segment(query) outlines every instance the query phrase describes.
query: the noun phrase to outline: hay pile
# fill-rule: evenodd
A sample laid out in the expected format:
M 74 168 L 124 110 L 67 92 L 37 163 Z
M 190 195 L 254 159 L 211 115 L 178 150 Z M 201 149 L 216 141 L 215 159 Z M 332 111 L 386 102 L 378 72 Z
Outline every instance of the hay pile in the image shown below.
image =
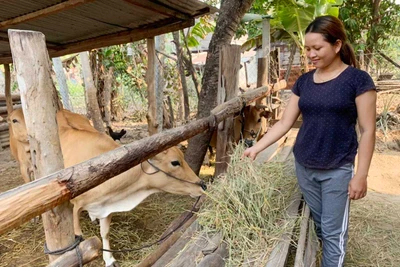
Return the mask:
M 273 162 L 265 164 L 258 164 L 247 158 L 240 160 L 243 148 L 239 146 L 234 152 L 231 158 L 231 163 L 225 176 L 219 177 L 207 192 L 207 199 L 199 213 L 199 223 L 207 233 L 221 232 L 228 247 L 230 255 L 226 266 L 242 266 L 244 262 L 254 261 L 254 266 L 264 266 L 273 247 L 284 233 L 288 231 L 289 226 L 285 222 L 286 216 L 285 211 L 290 202 L 290 198 L 296 189 L 296 180 L 293 171 L 293 163 L 286 164 Z
M 361 266 L 365 267 L 386 266 L 400 266 L 400 196 L 382 194 L 369 191 L 366 198 L 352 202 L 349 229 L 349 239 L 347 252 L 345 262 L 345 267 L 357 267 Z

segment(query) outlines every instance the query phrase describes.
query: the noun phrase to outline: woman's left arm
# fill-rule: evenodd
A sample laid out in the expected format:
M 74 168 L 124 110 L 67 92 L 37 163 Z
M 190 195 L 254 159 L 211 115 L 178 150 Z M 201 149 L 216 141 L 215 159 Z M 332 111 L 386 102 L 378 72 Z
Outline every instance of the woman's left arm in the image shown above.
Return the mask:
M 367 177 L 375 145 L 376 119 L 376 101 L 377 95 L 375 90 L 370 90 L 356 97 L 356 102 L 358 117 L 358 122 L 361 135 L 358 152 L 358 165 L 356 173 L 350 182 L 348 192 L 349 198 L 355 200 L 363 198 L 367 192 Z

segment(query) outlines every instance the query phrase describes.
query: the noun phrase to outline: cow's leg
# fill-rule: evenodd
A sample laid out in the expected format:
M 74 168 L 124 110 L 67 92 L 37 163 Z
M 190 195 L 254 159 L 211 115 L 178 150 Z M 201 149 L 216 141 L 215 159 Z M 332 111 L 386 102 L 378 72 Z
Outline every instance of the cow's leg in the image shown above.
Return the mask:
M 25 165 L 27 164 L 20 163 L 20 171 L 23 179 L 25 183 L 29 183 L 31 181 L 30 176 L 30 174 L 29 167 Z
M 73 217 L 74 231 L 75 235 L 79 235 L 82 236 L 82 231 L 80 226 L 80 222 L 79 222 L 81 210 L 82 210 L 80 206 L 74 204 L 73 207 Z
M 111 250 L 110 249 L 109 238 L 109 234 L 111 219 L 111 215 L 110 215 L 105 218 L 100 219 L 100 231 L 102 239 L 103 245 L 103 249 Z M 103 259 L 105 262 L 105 266 L 108 267 L 119 267 L 119 265 L 116 261 L 111 252 L 103 251 Z

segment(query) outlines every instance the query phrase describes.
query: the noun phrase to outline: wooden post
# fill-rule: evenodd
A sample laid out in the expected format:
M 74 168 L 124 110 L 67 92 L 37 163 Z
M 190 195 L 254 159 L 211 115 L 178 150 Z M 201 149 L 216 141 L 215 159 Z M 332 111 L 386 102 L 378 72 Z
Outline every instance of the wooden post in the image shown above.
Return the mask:
M 239 89 L 239 85 L 240 53 L 240 46 L 236 45 L 229 45 L 221 47 L 220 51 L 220 64 L 219 68 L 220 72 L 219 76 L 218 93 L 218 100 L 222 103 L 231 99 L 237 96 Z M 226 172 L 229 160 L 228 151 L 233 139 L 233 117 L 229 117 L 224 121 L 220 123 L 218 127 L 217 140 L 216 165 L 215 170 L 215 177 L 222 173 Z
M 19 88 L 21 92 L 21 99 L 29 140 L 35 178 L 38 179 L 52 173 L 64 168 L 56 120 L 56 109 L 58 105 L 54 96 L 55 88 L 50 74 L 51 72 L 50 61 L 46 47 L 45 36 L 39 32 L 14 30 L 9 30 L 9 36 L 10 44 L 14 65 L 16 69 Z M 51 251 L 62 249 L 71 245 L 75 240 L 73 227 L 72 208 L 69 202 L 64 203 L 42 215 L 46 238 L 47 247 Z M 50 262 L 54 260 L 59 256 L 49 256 Z
M 10 65 L 8 64 L 4 64 L 5 74 L 5 96 L 6 100 L 7 114 L 10 115 L 10 114 L 13 110 L 13 103 L 11 93 L 11 82 Z
M 155 68 L 155 95 L 156 103 L 155 101 L 156 109 L 157 132 L 161 132 L 163 129 L 163 112 L 164 108 L 163 101 L 163 93 L 165 85 L 164 76 L 163 65 L 165 60 L 163 55 L 161 53 L 158 57 L 156 53 Z M 163 51 L 165 48 L 165 35 L 159 35 L 155 37 L 155 51 Z
M 76 250 L 74 249 L 65 253 L 56 260 L 46 266 L 48 267 L 80 267 L 80 261 L 81 260 L 83 265 L 90 262 L 95 259 L 99 256 L 102 245 L 101 240 L 97 237 L 92 237 L 80 243 L 79 248 L 82 258 L 79 260 Z
M 269 84 L 269 66 L 270 61 L 269 57 L 270 53 L 270 18 L 263 18 L 262 39 L 262 49 L 261 53 L 258 58 L 257 81 L 257 87 L 266 86 Z M 266 98 L 256 100 L 256 104 L 266 105 Z M 262 120 L 262 129 L 267 129 L 266 120 Z M 268 95 L 265 97 L 269 97 L 269 93 Z
M 155 83 L 155 56 L 156 58 L 155 49 L 155 42 L 154 38 L 147 38 L 148 61 L 148 67 L 146 75 L 147 88 L 148 102 L 148 115 L 147 113 L 148 129 L 149 135 L 152 135 L 158 132 L 157 117 Z
M 108 71 L 105 76 L 104 81 L 104 104 L 105 102 L 104 109 L 104 120 L 106 124 L 106 126 L 111 126 L 111 95 L 113 80 L 113 75 L 114 67 L 110 67 Z
M 98 103 L 97 96 L 97 91 L 96 87 L 94 83 L 93 74 L 90 65 L 89 57 L 88 52 L 81 52 L 80 55 L 82 66 L 82 72 L 84 77 L 85 89 L 87 100 L 88 105 L 87 110 L 90 118 L 92 119 L 94 128 L 100 132 L 104 133 L 105 131 Z
M 56 75 L 58 81 L 59 89 L 62 100 L 63 105 L 65 109 L 67 109 L 73 112 L 73 108 L 70 102 L 69 96 L 69 92 L 65 75 L 61 59 L 60 57 L 57 57 L 52 59 L 53 64 Z
M 270 51 L 270 22 L 269 18 L 265 18 L 263 19 L 262 30 L 262 51 L 259 53 L 258 58 L 257 81 L 257 87 L 265 86 L 269 84 L 269 65 L 270 59 L 269 61 Z M 258 99 L 260 100 L 256 100 L 256 104 L 264 104 L 265 106 L 265 99 Z

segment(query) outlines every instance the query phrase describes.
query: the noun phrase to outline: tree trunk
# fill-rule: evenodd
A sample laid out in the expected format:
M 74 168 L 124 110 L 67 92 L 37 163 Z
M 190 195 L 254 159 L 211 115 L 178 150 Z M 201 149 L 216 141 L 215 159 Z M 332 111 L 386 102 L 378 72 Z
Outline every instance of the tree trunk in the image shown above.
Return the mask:
M 226 45 L 230 43 L 240 22 L 240 20 L 252 4 L 253 0 L 225 0 L 222 4 L 220 10 L 220 14 L 217 21 L 215 31 L 213 35 L 209 46 L 202 84 L 202 89 L 200 93 L 197 118 L 202 118 L 208 116 L 210 112 L 217 104 L 218 73 L 219 59 L 219 50 L 222 45 Z M 205 155 L 212 135 L 212 131 L 207 131 L 207 132 L 200 134 L 189 140 L 188 148 L 185 154 L 185 158 L 195 173 L 199 173 Z
M 102 120 L 98 103 L 97 98 L 96 88 L 94 83 L 93 76 L 90 66 L 89 57 L 88 52 L 81 52 L 80 55 L 82 63 L 82 70 L 84 78 L 85 88 L 86 93 L 87 97 L 88 106 L 87 108 L 89 117 L 93 120 L 93 125 L 100 133 L 105 131 Z
M 53 64 L 55 73 L 57 78 L 62 101 L 64 108 L 73 111 L 73 108 L 69 98 L 69 92 L 66 79 L 65 74 L 60 56 L 52 59 Z
M 177 64 L 180 77 L 181 81 L 183 97 L 184 109 L 184 117 L 185 121 L 189 120 L 190 111 L 189 106 L 188 89 L 186 79 L 185 72 L 183 64 L 183 58 L 182 60 L 183 55 L 182 50 L 180 43 L 179 32 L 177 31 L 173 33 L 174 42 L 176 47 L 177 59 Z
M 14 63 L 16 67 L 19 87 L 21 91 L 21 98 L 29 140 L 33 167 L 35 178 L 39 179 L 64 168 L 63 160 L 59 138 L 56 117 L 56 112 L 60 109 L 57 93 L 50 74 L 51 68 L 44 35 L 38 32 L 26 31 L 9 30 L 9 37 Z M 50 251 L 62 249 L 71 245 L 75 239 L 74 236 L 72 216 L 72 205 L 68 202 L 64 202 L 52 210 L 42 214 L 47 246 Z M 60 256 L 54 255 L 50 255 L 50 262 Z

